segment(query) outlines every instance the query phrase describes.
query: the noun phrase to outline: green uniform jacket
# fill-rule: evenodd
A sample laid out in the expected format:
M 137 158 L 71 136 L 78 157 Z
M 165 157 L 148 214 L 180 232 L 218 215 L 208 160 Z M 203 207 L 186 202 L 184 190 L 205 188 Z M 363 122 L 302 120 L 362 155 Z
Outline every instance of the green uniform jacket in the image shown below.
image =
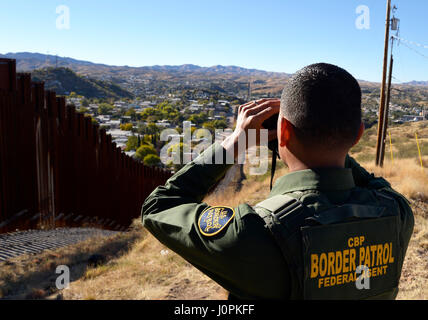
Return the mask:
M 243 299 L 288 299 L 290 294 L 290 276 L 288 267 L 277 244 L 265 226 L 265 222 L 249 204 L 242 204 L 235 208 L 235 215 L 223 230 L 213 236 L 203 235 L 199 228 L 199 216 L 209 205 L 201 201 L 224 176 L 232 164 L 213 164 L 220 159 L 226 159 L 226 151 L 220 144 L 216 143 L 199 156 L 206 160 L 202 163 L 190 162 L 168 180 L 166 184 L 155 189 L 148 197 L 142 207 L 142 224 L 162 243 L 177 253 L 237 297 Z M 391 189 L 390 184 L 382 178 L 376 178 L 360 166 L 351 157 L 347 157 L 344 169 L 304 170 L 290 173 L 277 179 L 269 197 L 280 194 L 286 194 L 298 192 L 319 192 L 327 196 L 332 203 L 339 204 L 347 200 L 353 188 L 361 188 L 360 200 L 367 192 L 367 199 L 371 199 L 370 189 L 385 190 L 396 199 L 400 207 L 402 231 L 400 236 L 404 248 L 407 248 L 413 230 L 414 218 L 408 202 L 405 197 Z M 314 203 L 310 205 L 316 210 L 318 206 Z

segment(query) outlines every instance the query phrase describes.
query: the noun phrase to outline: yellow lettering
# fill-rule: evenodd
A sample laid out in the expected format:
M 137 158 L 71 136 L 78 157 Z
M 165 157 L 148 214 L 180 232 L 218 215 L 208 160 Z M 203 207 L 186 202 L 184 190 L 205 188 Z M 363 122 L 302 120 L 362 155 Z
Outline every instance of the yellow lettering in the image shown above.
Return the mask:
M 332 277 L 331 278 L 331 286 L 334 286 L 336 283 L 336 277 L 334 276 Z
M 324 286 L 326 287 L 330 286 L 329 281 L 330 278 L 328 277 L 326 277 L 324 282 Z
M 321 277 L 324 277 L 327 271 L 327 257 L 325 253 L 322 253 L 320 256 L 319 273 Z
M 349 270 L 349 268 L 347 264 L 348 264 L 349 260 L 348 256 L 349 252 L 349 250 L 344 250 L 343 253 L 343 272 L 348 272 Z
M 318 288 L 321 288 L 321 286 L 323 282 L 324 278 L 319 278 L 318 281 Z
M 364 247 L 360 247 L 359 250 L 359 265 L 362 265 L 365 257 L 365 251 Z
M 359 242 L 359 237 L 355 237 L 354 240 L 354 246 L 357 247 L 360 245 Z
M 377 246 L 377 250 L 376 265 L 379 266 L 377 265 L 382 265 L 382 245 L 380 244 L 378 245 Z
M 311 278 L 313 278 L 317 277 L 318 273 L 318 255 L 316 254 L 311 254 Z
M 334 252 L 329 252 L 328 255 L 328 275 L 334 275 L 335 273 L 334 264 L 335 256 Z
M 371 266 L 374 266 L 375 262 L 375 258 L 376 248 L 377 246 L 376 245 L 372 245 L 371 247 L 370 245 L 370 250 L 372 254 L 371 257 Z
M 390 254 L 389 259 L 389 263 L 394 263 L 394 257 L 392 255 L 392 244 L 390 241 L 389 246 L 389 250 Z
M 383 249 L 383 263 L 384 265 L 388 263 L 389 253 L 389 248 L 388 243 L 385 243 Z
M 348 241 L 348 247 L 355 247 L 362 246 L 363 242 L 364 242 L 365 238 L 364 236 L 358 236 L 360 237 L 349 238 Z
M 355 261 L 356 255 L 356 250 L 354 249 L 350 249 L 350 255 L 349 259 L 350 263 L 349 267 L 350 271 L 355 271 L 356 269 L 356 265 Z
M 337 285 L 343 284 L 342 283 L 342 275 L 338 275 L 337 278 Z
M 336 273 L 336 274 L 341 273 L 342 269 L 342 252 L 340 251 L 336 251 L 335 267 Z
M 364 265 L 367 265 L 365 266 L 370 267 L 371 265 L 370 254 L 370 250 L 369 246 L 366 246 L 365 253 Z

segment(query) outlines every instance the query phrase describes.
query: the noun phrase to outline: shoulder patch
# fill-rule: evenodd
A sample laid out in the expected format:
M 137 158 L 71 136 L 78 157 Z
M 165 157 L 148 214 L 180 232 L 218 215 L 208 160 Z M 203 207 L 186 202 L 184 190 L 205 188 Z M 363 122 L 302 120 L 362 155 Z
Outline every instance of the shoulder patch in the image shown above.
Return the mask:
M 233 208 L 222 206 L 213 206 L 215 207 L 210 207 L 204 210 L 199 217 L 198 226 L 201 233 L 206 236 L 213 236 L 217 234 L 226 227 L 233 218 L 235 216 L 235 212 Z

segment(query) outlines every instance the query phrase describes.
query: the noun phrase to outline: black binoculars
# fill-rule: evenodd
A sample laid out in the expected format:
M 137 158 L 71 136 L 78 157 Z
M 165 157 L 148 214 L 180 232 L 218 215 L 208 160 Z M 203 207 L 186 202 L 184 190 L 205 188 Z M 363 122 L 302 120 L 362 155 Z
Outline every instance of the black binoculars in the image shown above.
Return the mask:
M 262 123 L 263 128 L 270 130 L 275 129 L 277 129 L 277 125 L 279 114 L 276 114 L 266 120 Z M 277 152 L 278 150 L 278 140 L 276 139 L 269 141 L 268 146 L 269 150 Z

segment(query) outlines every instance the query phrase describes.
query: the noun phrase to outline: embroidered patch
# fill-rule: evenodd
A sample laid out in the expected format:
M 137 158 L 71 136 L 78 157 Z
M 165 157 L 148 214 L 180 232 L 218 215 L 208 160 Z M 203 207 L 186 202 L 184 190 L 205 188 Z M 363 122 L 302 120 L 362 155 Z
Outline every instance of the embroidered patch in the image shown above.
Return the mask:
M 202 234 L 206 236 L 213 236 L 217 234 L 226 227 L 235 215 L 235 210 L 229 207 L 219 206 L 213 206 L 215 207 L 210 207 L 206 209 L 202 212 L 198 223 L 199 229 Z

